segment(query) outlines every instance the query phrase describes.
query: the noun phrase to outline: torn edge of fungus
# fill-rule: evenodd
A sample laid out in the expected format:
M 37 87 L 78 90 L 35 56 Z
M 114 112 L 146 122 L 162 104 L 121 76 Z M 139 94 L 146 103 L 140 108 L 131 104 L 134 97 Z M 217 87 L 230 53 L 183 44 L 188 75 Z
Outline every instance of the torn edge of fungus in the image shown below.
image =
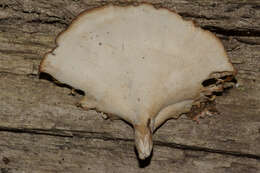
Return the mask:
M 218 113 L 218 111 L 216 108 L 216 104 L 215 102 L 216 96 L 222 93 L 227 89 L 233 88 L 235 85 L 237 81 L 236 82 L 235 76 L 237 72 L 233 66 L 234 71 L 215 72 L 211 73 L 207 79 L 206 79 L 201 83 L 202 87 L 198 96 L 194 101 L 191 109 L 189 113 L 186 115 L 192 119 L 197 121 L 196 117 L 200 114 L 204 114 L 202 113 L 206 110 L 213 113 Z

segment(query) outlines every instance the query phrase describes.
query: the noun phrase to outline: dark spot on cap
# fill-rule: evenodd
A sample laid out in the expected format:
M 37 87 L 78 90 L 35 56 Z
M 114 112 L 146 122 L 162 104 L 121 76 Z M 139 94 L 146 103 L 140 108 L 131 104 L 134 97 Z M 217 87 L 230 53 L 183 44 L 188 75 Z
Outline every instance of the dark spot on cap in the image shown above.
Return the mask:
M 103 43 L 99 42 L 99 46 L 103 45 L 101 44 Z

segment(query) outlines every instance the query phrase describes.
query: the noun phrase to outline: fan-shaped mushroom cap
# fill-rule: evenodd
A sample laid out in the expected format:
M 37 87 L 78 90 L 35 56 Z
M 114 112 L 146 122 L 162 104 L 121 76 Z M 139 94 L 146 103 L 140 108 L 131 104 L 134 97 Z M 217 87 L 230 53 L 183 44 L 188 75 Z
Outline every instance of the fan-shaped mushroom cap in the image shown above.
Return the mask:
M 190 111 L 192 105 L 207 89 L 202 86 L 202 82 L 210 77 L 219 78 L 225 75 L 234 75 L 235 71 L 228 59 L 221 42 L 212 34 L 194 26 L 192 22 L 183 20 L 180 16 L 166 9 L 155 9 L 152 5 L 143 4 L 136 7 L 132 6 L 120 7 L 111 5 L 82 13 L 79 17 L 75 19 L 68 29 L 57 38 L 57 48 L 46 55 L 41 64 L 40 71 L 48 73 L 61 82 L 85 91 L 85 98 L 80 102 L 84 108 L 95 108 L 103 112 L 116 115 L 132 124 L 135 129 L 135 140 L 140 159 L 144 159 L 150 155 L 152 148 L 152 134 L 155 129 L 168 119 Z

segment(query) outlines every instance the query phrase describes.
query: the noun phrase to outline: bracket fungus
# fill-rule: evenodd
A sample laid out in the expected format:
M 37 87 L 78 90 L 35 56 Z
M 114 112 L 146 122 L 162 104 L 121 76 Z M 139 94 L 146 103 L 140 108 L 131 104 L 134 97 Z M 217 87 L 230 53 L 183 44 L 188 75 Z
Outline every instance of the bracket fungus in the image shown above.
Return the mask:
M 222 91 L 234 76 L 236 72 L 229 60 L 221 42 L 211 33 L 195 26 L 192 22 L 183 20 L 178 14 L 166 9 L 157 9 L 147 3 L 138 5 L 122 7 L 111 5 L 84 12 L 77 17 L 68 28 L 56 40 L 57 48 L 46 54 L 40 65 L 40 72 L 48 73 L 60 82 L 84 91 L 86 96 L 79 102 L 84 109 L 96 109 L 107 114 L 109 118 L 113 116 L 131 123 L 134 129 L 135 143 L 140 159 L 146 159 L 152 152 L 152 134 L 162 123 L 171 118 L 175 118 L 190 111 L 192 106 L 212 97 L 216 91 Z M 204 80 L 215 79 L 211 85 L 203 85 Z

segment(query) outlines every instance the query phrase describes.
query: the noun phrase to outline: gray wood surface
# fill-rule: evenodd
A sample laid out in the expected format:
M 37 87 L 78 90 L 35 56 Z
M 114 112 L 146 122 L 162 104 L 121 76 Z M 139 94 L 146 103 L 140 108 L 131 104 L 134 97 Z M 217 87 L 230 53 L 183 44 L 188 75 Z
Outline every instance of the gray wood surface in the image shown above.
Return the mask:
M 138 161 L 134 151 L 133 132 L 131 127 L 122 121 L 103 120 L 100 114 L 94 111 L 85 111 L 75 105 L 83 95 L 71 95 L 71 90 L 67 87 L 58 85 L 47 79 L 39 77 L 37 72 L 39 63 L 45 53 L 55 47 L 54 41 L 57 34 L 66 28 L 74 17 L 84 10 L 104 5 L 110 2 L 120 5 L 132 4 L 132 1 L 68 0 L 57 0 L 53 1 L 41 0 L 0 0 L 0 173 L 61 172 L 175 172 L 187 173 L 192 172 L 232 173 L 243 172 L 255 173 L 260 171 L 260 0 L 216 0 L 212 1 L 196 0 L 157 0 L 145 1 L 152 3 L 157 7 L 165 7 L 177 12 L 186 19 L 195 21 L 197 25 L 214 32 L 222 41 L 233 64 L 238 71 L 237 80 L 237 87 L 224 93 L 216 99 L 216 107 L 219 114 L 201 119 L 199 124 L 184 116 L 177 120 L 169 120 L 154 135 L 155 142 L 153 156 L 150 161 L 142 162 Z

